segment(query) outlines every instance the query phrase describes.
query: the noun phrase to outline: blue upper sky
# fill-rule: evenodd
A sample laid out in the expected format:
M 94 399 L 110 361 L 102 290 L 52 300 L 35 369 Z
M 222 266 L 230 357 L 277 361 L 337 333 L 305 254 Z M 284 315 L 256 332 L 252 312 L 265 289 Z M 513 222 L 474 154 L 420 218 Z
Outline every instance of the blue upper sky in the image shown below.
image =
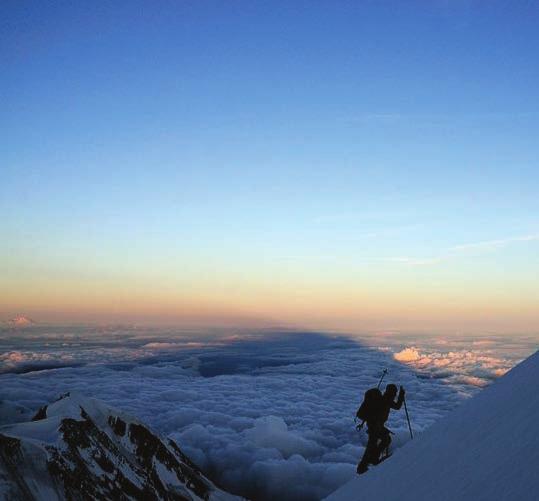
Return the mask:
M 266 285 L 268 273 L 297 274 L 314 285 L 362 268 L 372 282 L 377 266 L 386 281 L 411 281 L 399 267 L 424 265 L 460 267 L 452 270 L 480 282 L 497 274 L 531 293 L 530 277 L 539 271 L 539 91 L 539 4 L 532 2 L 437 1 L 429 2 L 332 1 L 284 2 L 3 2 L 0 12 L 1 110 L 0 229 L 4 242 L 0 254 L 11 283 L 29 283 L 38 276 L 52 282 L 59 274 L 75 282 L 86 273 L 133 276 L 151 269 L 179 279 L 192 273 L 189 284 L 203 277 L 210 288 L 212 272 Z

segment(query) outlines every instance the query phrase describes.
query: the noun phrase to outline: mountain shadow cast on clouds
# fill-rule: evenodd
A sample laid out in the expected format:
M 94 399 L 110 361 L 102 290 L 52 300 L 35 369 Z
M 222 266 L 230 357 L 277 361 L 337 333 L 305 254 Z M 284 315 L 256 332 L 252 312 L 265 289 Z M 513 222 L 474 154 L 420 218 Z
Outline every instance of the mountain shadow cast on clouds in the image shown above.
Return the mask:
M 230 338 L 210 339 L 193 347 L 193 338 L 179 339 L 171 333 L 150 337 L 128 335 L 125 345 L 117 335 L 115 345 L 107 341 L 100 346 L 94 335 L 88 340 L 92 350 L 86 349 L 84 336 L 78 336 L 75 347 L 64 347 L 60 358 L 85 365 L 21 374 L 2 374 L 1 398 L 4 404 L 34 410 L 68 391 L 79 391 L 109 403 L 137 416 L 162 434 L 172 436 L 198 465 L 227 490 L 256 500 L 277 499 L 312 500 L 324 497 L 355 475 L 355 467 L 366 443 L 366 435 L 355 430 L 354 415 L 366 389 L 376 385 L 383 368 L 390 370 L 386 381 L 405 385 L 414 429 L 419 432 L 458 404 L 465 397 L 459 389 L 446 384 L 440 379 L 421 379 L 413 369 L 395 360 L 391 352 L 378 349 L 351 338 L 322 333 L 264 330 Z M 395 433 L 393 446 L 398 447 L 408 440 L 408 430 L 403 411 L 391 416 L 389 426 Z

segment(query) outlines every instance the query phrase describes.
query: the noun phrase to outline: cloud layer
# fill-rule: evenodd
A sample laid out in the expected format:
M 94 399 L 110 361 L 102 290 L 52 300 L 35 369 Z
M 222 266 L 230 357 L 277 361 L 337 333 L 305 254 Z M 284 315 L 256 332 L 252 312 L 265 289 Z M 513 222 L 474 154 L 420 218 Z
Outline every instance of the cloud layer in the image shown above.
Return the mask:
M 186 453 L 226 489 L 256 499 L 320 499 L 350 479 L 366 442 L 366 435 L 354 429 L 354 415 L 365 390 L 376 385 L 383 368 L 390 369 L 386 381 L 404 385 L 414 429 L 417 434 L 533 350 L 530 339 L 511 346 L 498 339 L 483 339 L 484 343 L 470 347 L 470 341 L 404 338 L 400 336 L 366 336 L 356 339 L 313 333 L 288 332 L 236 333 L 225 332 L 204 336 L 196 333 L 109 331 L 103 336 L 89 330 L 0 337 L 2 369 L 0 396 L 0 422 L 24 419 L 35 409 L 66 391 L 77 390 L 133 413 L 160 432 L 176 439 Z M 389 426 L 395 432 L 394 446 L 399 447 L 409 438 L 403 411 L 391 415 Z M 44 370 L 52 364 L 78 365 Z

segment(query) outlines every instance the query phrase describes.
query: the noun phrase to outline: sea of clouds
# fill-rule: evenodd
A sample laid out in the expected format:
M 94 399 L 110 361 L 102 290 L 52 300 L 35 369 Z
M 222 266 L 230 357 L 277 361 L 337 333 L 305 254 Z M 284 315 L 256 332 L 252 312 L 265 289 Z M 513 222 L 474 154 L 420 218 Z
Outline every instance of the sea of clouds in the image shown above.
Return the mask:
M 367 434 L 355 430 L 354 415 L 365 390 L 377 384 L 383 369 L 389 369 L 385 381 L 405 386 L 408 408 L 416 435 L 537 349 L 537 337 L 470 337 L 406 336 L 395 333 L 347 336 L 311 332 L 226 330 L 196 331 L 110 327 L 103 328 L 46 326 L 23 329 L 0 329 L 0 424 L 28 419 L 39 407 L 74 389 L 134 414 L 161 433 L 173 437 L 195 462 L 225 489 L 257 500 L 280 499 L 308 500 L 321 499 L 354 476 L 356 465 L 365 447 Z M 388 425 L 394 432 L 393 445 L 396 449 L 410 439 L 404 411 L 393 412 Z

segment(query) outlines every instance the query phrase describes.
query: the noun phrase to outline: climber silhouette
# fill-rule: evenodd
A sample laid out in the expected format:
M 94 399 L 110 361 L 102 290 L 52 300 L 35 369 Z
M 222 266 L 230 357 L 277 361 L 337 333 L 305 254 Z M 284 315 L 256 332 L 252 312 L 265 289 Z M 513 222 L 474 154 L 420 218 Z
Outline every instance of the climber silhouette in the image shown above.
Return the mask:
M 384 426 L 388 419 L 391 409 L 399 410 L 404 402 L 405 390 L 401 385 L 396 402 L 397 388 L 395 384 L 388 384 L 383 395 L 377 388 L 366 391 L 364 402 L 363 402 L 357 413 L 357 417 L 367 423 L 368 431 L 368 442 L 363 456 L 357 467 L 357 473 L 361 474 L 367 471 L 369 464 L 377 464 L 389 456 L 389 446 L 391 442 L 391 431 Z M 385 450 L 385 455 L 383 459 L 379 458 Z

